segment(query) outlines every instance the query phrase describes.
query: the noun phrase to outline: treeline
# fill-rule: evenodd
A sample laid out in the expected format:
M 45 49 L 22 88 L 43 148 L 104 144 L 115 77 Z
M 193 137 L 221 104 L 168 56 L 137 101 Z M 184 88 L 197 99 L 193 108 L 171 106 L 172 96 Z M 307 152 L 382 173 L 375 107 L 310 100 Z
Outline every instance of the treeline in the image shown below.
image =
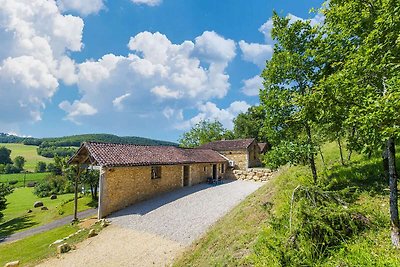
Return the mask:
M 122 137 L 110 134 L 90 134 L 67 136 L 64 137 L 46 138 L 20 137 L 3 133 L 0 133 L 0 143 L 21 143 L 27 145 L 32 145 L 39 146 L 38 150 L 38 154 L 43 156 L 52 158 L 56 155 L 63 157 L 64 156 L 71 156 L 81 144 L 81 143 L 89 141 L 97 142 L 129 144 L 146 145 L 160 145 L 175 146 L 178 144 L 171 142 L 151 139 L 147 138 L 132 136 L 128 136 Z

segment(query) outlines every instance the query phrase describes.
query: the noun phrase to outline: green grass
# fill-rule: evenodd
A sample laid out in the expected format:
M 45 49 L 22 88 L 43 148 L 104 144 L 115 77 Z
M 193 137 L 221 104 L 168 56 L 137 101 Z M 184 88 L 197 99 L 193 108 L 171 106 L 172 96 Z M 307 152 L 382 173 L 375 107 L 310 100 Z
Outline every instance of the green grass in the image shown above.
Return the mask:
M 33 188 L 16 188 L 12 194 L 7 197 L 8 206 L 3 212 L 4 216 L 0 222 L 0 236 L 6 236 L 16 232 L 18 232 L 49 223 L 60 218 L 73 214 L 73 202 L 74 194 L 68 194 L 58 195 L 58 199 L 52 200 L 48 197 L 44 198 L 40 198 L 33 194 Z M 82 211 L 91 208 L 92 204 L 91 198 L 87 196 L 78 199 L 78 211 Z M 42 201 L 49 210 L 42 210 L 39 208 L 33 208 L 34 201 Z M 26 213 L 30 208 L 32 213 Z
M 0 174 L 0 183 L 7 183 L 11 181 L 18 181 L 18 183 L 12 186 L 17 187 L 23 187 L 24 185 L 24 177 L 25 179 L 25 186 L 30 182 L 38 182 L 42 180 L 47 176 L 50 174 L 48 173 L 20 173 L 16 174 Z
M 280 251 L 274 250 L 276 242 L 282 242 L 289 245 L 287 237 L 289 232 L 289 219 L 290 201 L 294 188 L 299 185 L 310 185 L 312 181 L 309 168 L 302 166 L 283 167 L 274 180 L 262 187 L 224 217 L 210 229 L 206 235 L 184 252 L 182 256 L 175 261 L 174 266 L 282 266 L 279 261 L 281 256 Z M 351 187 L 354 191 L 353 200 L 349 205 L 359 207 L 372 222 L 372 226 L 346 240 L 339 247 L 330 248 L 325 257 L 311 260 L 313 266 L 400 266 L 400 252 L 392 247 L 390 239 L 389 200 L 388 181 L 381 175 L 382 165 L 380 158 L 367 159 L 359 155 L 354 155 L 351 162 L 341 167 L 338 149 L 335 144 L 327 144 L 323 149 L 327 165 L 325 169 L 319 157 L 317 162 L 320 178 L 320 183 L 333 191 Z M 279 222 L 280 231 L 276 231 L 272 224 Z M 290 262 L 289 266 L 298 266 L 296 262 Z M 296 248 L 291 248 L 296 255 Z
M 32 236 L 26 238 L 18 241 L 6 244 L 0 244 L 0 266 L 4 266 L 7 262 L 19 260 L 21 265 L 26 266 L 34 266 L 42 260 L 56 255 L 56 247 L 54 246 L 49 247 L 50 244 L 59 239 L 61 239 L 77 231 L 79 227 L 75 225 L 64 225 L 66 226 L 59 227 L 49 231 Z M 87 237 L 89 230 L 85 230 L 66 241 L 66 243 L 73 245 L 84 240 Z M 102 229 L 99 224 L 95 224 L 92 228 L 98 232 Z
M 53 159 L 43 157 L 37 154 L 37 146 L 27 145 L 16 143 L 0 143 L 0 146 L 4 146 L 11 150 L 11 157 L 12 161 L 16 156 L 22 156 L 25 158 L 26 162 L 24 168 L 29 171 L 34 171 L 34 170 L 36 166 L 37 162 L 42 161 L 48 163 L 53 162 Z

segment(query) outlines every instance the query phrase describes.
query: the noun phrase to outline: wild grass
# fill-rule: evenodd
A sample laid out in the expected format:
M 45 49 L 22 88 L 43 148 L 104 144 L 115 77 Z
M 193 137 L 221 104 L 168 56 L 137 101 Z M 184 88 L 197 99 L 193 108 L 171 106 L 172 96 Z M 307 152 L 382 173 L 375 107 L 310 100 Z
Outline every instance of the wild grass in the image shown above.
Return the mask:
M 38 182 L 42 180 L 51 173 L 17 173 L 15 174 L 0 174 L 0 183 L 13 183 L 13 181 L 17 181 L 17 183 L 12 185 L 14 187 L 20 187 L 27 186 L 29 182 Z M 24 183 L 25 180 L 25 185 Z
M 0 237 L 5 236 L 31 228 L 46 224 L 66 216 L 73 214 L 74 202 L 73 204 L 74 194 L 68 194 L 58 195 L 56 200 L 52 200 L 48 197 L 44 198 L 40 198 L 33 194 L 33 188 L 16 188 L 12 194 L 7 197 L 7 208 L 2 212 L 4 215 L 0 222 Z M 82 211 L 92 207 L 92 201 L 90 196 L 83 196 L 78 201 L 78 211 Z M 34 208 L 33 205 L 35 201 L 42 201 L 44 205 L 49 209 L 47 210 L 41 210 L 41 208 Z M 28 209 L 32 211 L 31 213 L 27 213 Z
M 11 158 L 13 161 L 16 156 L 22 156 L 25 158 L 26 162 L 24 168 L 29 171 L 33 172 L 35 169 L 37 162 L 42 161 L 48 163 L 53 162 L 53 159 L 44 157 L 37 154 L 37 146 L 20 144 L 18 143 L 0 143 L 0 147 L 4 146 L 11 150 Z

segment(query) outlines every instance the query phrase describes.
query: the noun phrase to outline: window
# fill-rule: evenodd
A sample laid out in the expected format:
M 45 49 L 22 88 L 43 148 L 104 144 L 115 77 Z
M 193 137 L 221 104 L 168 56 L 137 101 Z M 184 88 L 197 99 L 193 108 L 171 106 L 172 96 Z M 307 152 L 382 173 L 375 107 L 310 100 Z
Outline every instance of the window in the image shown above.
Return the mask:
M 207 172 L 207 167 L 205 165 L 203 168 L 204 173 L 205 172 Z
M 225 169 L 225 164 L 220 164 L 220 173 L 224 173 Z
M 152 167 L 151 168 L 151 179 L 160 179 L 161 177 L 161 167 L 159 166 L 154 166 Z

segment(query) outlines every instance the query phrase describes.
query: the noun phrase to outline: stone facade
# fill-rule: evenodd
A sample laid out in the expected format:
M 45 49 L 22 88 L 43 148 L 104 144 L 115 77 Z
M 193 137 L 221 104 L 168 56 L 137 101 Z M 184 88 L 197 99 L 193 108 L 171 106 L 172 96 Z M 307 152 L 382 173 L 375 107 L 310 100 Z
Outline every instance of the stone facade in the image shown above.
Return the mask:
M 234 165 L 234 169 L 239 169 L 244 170 L 248 168 L 248 155 L 246 150 L 230 150 L 226 151 L 219 151 L 220 155 L 221 154 L 230 160 L 234 161 L 235 167 Z
M 98 217 L 102 218 L 116 211 L 143 200 L 148 199 L 156 195 L 182 187 L 183 187 L 183 171 L 184 165 L 165 165 L 161 167 L 161 178 L 157 179 L 151 179 L 152 166 L 123 167 L 102 168 L 100 178 L 100 191 Z M 185 166 L 189 166 L 189 186 L 200 183 L 206 182 L 208 177 L 212 177 L 213 173 L 213 164 L 192 164 Z M 225 171 L 221 172 L 222 165 L 227 164 L 215 164 L 217 167 L 217 175 L 224 177 Z
M 258 167 L 262 166 L 262 163 L 260 159 L 260 148 L 257 142 L 255 140 L 248 148 L 248 168 Z

